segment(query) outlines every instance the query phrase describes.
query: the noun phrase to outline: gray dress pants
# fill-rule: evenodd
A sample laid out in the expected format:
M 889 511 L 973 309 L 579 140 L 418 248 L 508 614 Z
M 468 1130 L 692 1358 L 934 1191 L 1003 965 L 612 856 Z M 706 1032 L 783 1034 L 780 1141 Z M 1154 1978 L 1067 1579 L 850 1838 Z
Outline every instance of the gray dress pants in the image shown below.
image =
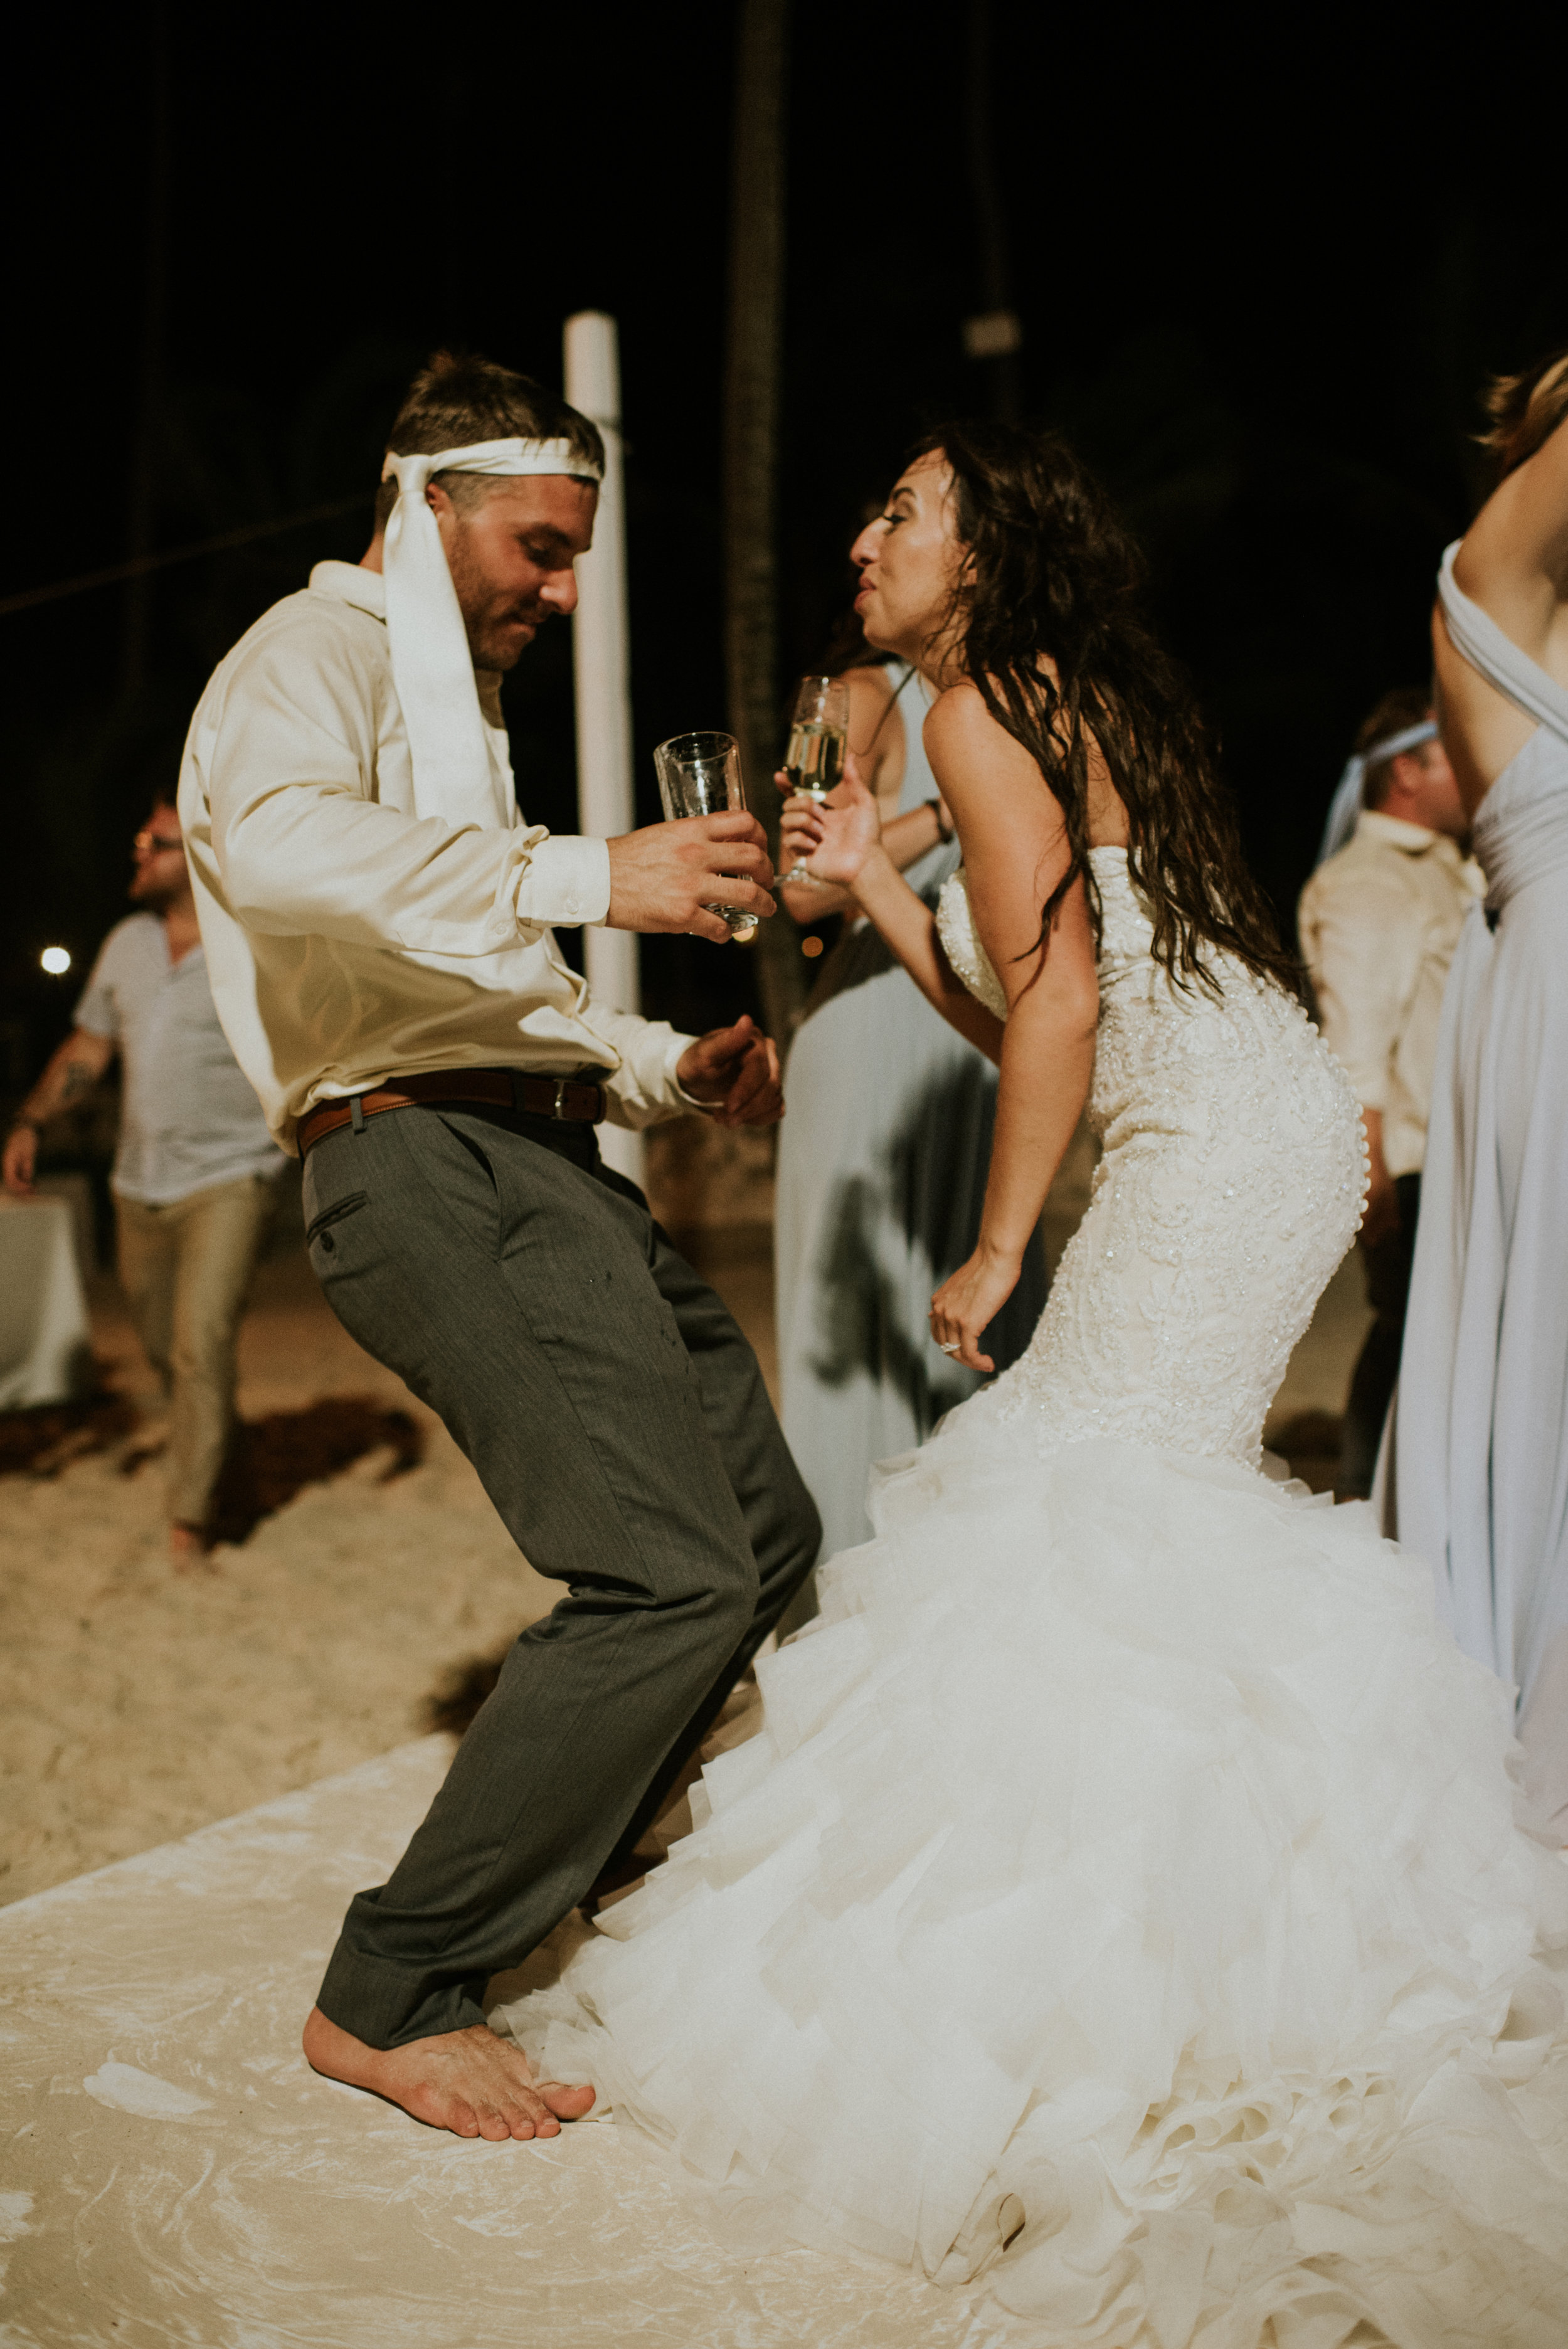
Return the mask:
M 387 1884 L 356 1895 L 318 1997 L 328 2019 L 379 2049 L 480 2022 L 487 1977 L 525 1957 L 638 1836 L 818 1554 L 818 1515 L 783 1441 L 753 1352 L 719 1299 L 670 1246 L 635 1187 L 601 1164 L 593 1129 L 511 1111 L 428 1105 L 384 1113 L 324 1137 L 304 1166 L 304 1208 L 313 1268 L 343 1326 L 442 1417 L 531 1566 L 566 1587 L 552 1615 L 522 1634 L 460 1747 L 442 1789 Z

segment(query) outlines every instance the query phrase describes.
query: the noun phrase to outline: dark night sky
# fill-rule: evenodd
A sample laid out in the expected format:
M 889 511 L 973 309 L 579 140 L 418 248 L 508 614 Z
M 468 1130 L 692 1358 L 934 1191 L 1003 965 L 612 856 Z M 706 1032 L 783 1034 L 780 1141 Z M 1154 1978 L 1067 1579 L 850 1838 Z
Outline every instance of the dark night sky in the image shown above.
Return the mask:
M 1287 913 L 1352 728 L 1387 686 L 1420 678 L 1435 558 L 1467 519 L 1481 479 L 1467 442 L 1481 377 L 1568 340 L 1559 164 L 1563 41 L 1547 12 L 1510 19 L 1508 59 L 1443 52 L 1429 10 L 1282 11 L 1245 18 L 1059 10 L 997 0 L 994 107 L 1030 411 L 1065 425 L 1111 480 L 1150 547 L 1160 612 L 1219 730 L 1255 863 Z M 156 543 L 166 547 L 365 489 L 366 517 L 385 429 L 408 373 L 432 346 L 450 340 L 559 382 L 562 318 L 602 305 L 622 321 L 639 786 L 655 812 L 649 749 L 676 728 L 720 721 L 719 442 L 732 11 L 720 5 L 512 14 L 487 54 L 480 24 L 347 5 L 216 18 L 180 0 L 170 15 L 172 191 Z M 793 21 L 780 682 L 814 659 L 848 586 L 843 549 L 917 429 L 985 398 L 958 332 L 980 289 L 960 129 L 965 11 L 798 0 Z M 150 20 L 135 5 L 117 16 L 43 22 L 8 162 L 16 357 L 0 391 L 14 467 L 1 595 L 122 556 L 144 281 Z M 150 673 L 133 702 L 118 691 L 124 591 L 103 590 L 0 622 L 0 688 L 19 905 L 0 970 L 0 1023 L 15 1058 L 35 1063 L 67 1015 L 74 985 L 36 977 L 38 947 L 57 937 L 84 959 L 119 908 L 129 842 L 153 777 L 171 775 L 188 713 L 213 660 L 321 554 L 357 555 L 366 530 L 353 515 L 167 573 L 155 589 Z M 509 688 L 521 793 L 531 815 L 571 826 L 570 646 L 549 631 Z M 682 941 L 649 959 L 653 1009 L 724 1011 L 738 958 Z

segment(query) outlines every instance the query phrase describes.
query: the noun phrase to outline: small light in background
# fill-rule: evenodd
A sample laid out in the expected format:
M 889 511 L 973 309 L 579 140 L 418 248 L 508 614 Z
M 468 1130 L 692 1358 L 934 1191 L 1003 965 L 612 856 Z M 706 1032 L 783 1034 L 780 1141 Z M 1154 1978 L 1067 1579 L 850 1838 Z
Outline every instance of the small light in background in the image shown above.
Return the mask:
M 40 956 L 40 963 L 44 971 L 51 975 L 62 975 L 71 968 L 72 958 L 69 952 L 62 947 L 52 946 L 45 947 Z
M 820 956 L 824 950 L 824 945 L 821 938 L 812 936 L 808 936 L 801 940 L 801 953 L 809 958 L 814 958 Z
M 1021 348 L 1023 339 L 1020 321 L 1016 314 L 1009 310 L 996 310 L 964 319 L 962 326 L 964 347 L 967 357 L 977 359 L 1008 356 Z

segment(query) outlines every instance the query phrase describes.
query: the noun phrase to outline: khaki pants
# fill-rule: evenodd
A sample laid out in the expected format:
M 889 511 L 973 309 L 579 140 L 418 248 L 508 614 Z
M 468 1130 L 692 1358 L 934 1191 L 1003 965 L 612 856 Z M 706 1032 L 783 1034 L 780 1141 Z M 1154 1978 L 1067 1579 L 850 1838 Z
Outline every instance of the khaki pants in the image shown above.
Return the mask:
M 168 1486 L 170 1517 L 175 1522 L 205 1528 L 232 1428 L 237 1330 L 273 1203 L 274 1179 L 269 1174 L 257 1174 L 205 1188 L 166 1206 L 117 1199 L 119 1270 L 141 1344 L 170 1393 Z

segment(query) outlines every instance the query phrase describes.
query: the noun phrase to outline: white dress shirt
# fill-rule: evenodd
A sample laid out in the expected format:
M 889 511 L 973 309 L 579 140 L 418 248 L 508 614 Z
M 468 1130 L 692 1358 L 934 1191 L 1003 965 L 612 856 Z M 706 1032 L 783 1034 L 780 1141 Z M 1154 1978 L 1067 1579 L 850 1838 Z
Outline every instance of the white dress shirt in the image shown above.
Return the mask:
M 1362 811 L 1351 840 L 1313 874 L 1301 896 L 1298 920 L 1302 950 L 1316 991 L 1322 1035 L 1346 1069 L 1362 1106 L 1382 1112 L 1384 1158 L 1393 1176 L 1419 1171 L 1424 1159 L 1439 1023 L 1445 986 L 1465 916 L 1485 890 L 1480 868 L 1447 836 L 1377 811 Z
M 292 1151 L 295 1123 L 308 1107 L 416 1072 L 497 1065 L 560 1076 L 592 1064 L 604 1069 L 611 1122 L 636 1129 L 700 1106 L 679 1089 L 675 1068 L 691 1040 L 667 1026 L 598 1006 L 559 953 L 550 925 L 599 923 L 609 908 L 609 856 L 603 840 L 553 836 L 517 816 L 511 830 L 485 830 L 415 817 L 411 761 L 391 670 L 381 574 L 334 561 L 315 566 L 307 589 L 277 604 L 249 630 L 216 669 L 191 723 L 178 801 L 215 1002 L 225 1031 L 280 1143 Z M 498 674 L 479 673 L 490 755 L 511 785 Z

